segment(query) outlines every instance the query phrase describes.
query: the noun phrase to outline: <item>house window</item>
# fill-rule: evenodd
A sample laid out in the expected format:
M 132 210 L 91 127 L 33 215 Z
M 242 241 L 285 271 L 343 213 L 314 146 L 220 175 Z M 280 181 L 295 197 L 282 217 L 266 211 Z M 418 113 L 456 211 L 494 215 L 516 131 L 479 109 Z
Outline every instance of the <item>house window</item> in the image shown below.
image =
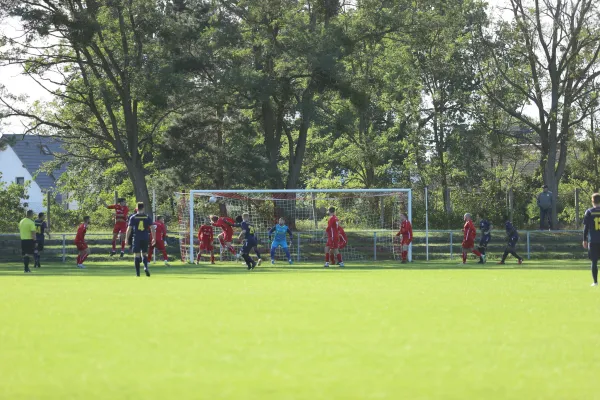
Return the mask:
M 25 181 L 24 177 L 17 177 L 16 180 L 16 184 L 20 185 L 24 185 Z
M 52 153 L 48 147 L 47 145 L 42 145 L 41 148 L 41 152 L 46 155 L 51 155 Z

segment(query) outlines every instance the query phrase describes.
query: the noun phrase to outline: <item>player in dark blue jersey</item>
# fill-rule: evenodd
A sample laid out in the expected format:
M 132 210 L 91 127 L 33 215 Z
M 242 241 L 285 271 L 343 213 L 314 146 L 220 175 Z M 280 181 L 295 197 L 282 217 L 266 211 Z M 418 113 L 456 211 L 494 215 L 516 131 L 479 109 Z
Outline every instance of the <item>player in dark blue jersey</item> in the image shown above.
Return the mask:
M 478 248 L 481 254 L 479 264 L 482 264 L 486 262 L 486 252 L 488 243 L 491 241 L 491 234 L 492 226 L 491 222 L 485 219 L 483 212 L 479 216 L 480 221 L 479 226 L 481 233 L 481 237 Z
M 513 255 L 518 260 L 518 264 L 522 264 L 523 260 L 516 252 L 516 245 L 519 239 L 519 235 L 518 232 L 512 223 L 508 218 L 508 216 L 505 216 L 505 228 L 508 242 L 501 260 L 498 264 L 504 264 L 507 257 L 509 253 Z
M 593 278 L 592 286 L 598 286 L 598 260 L 600 257 L 600 193 L 596 193 L 592 195 L 592 200 L 593 208 L 587 210 L 584 217 L 583 247 L 588 250 L 588 255 L 591 261 L 591 266 Z
M 148 266 L 148 257 L 147 259 L 148 248 L 151 240 L 152 245 L 155 245 L 156 241 L 156 230 L 151 217 L 144 213 L 144 204 L 140 202 L 137 205 L 137 212 L 129 218 L 128 226 L 126 234 L 127 241 L 132 236 L 132 243 L 135 261 L 136 276 L 140 277 L 140 266 L 143 261 L 146 276 L 150 277 L 150 272 Z
M 246 263 L 248 270 L 252 270 L 256 267 L 257 263 L 250 256 L 250 251 L 254 248 L 256 252 L 257 250 L 258 243 L 255 230 L 249 220 L 249 213 L 242 213 L 242 221 L 240 225 L 242 230 L 242 231 L 238 238 L 239 240 L 243 240 L 243 246 L 241 252 L 242 256 Z
M 37 251 L 34 255 L 34 268 L 40 268 L 41 266 L 40 257 L 41 259 L 41 253 L 44 249 L 45 234 L 47 234 L 50 240 L 50 236 L 47 224 L 45 220 L 45 213 L 41 212 L 38 214 L 38 218 L 34 221 L 36 229 L 36 233 Z

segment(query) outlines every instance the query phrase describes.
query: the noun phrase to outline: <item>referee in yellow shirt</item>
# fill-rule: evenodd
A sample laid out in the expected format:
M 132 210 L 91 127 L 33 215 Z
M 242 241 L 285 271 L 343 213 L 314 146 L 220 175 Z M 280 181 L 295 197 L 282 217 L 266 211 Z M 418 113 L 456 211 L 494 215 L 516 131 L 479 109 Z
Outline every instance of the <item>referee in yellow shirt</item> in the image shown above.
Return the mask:
M 30 256 L 33 256 L 37 250 L 36 235 L 36 228 L 35 224 L 33 220 L 34 216 L 34 212 L 31 210 L 27 211 L 27 216 L 20 221 L 19 226 L 21 241 L 21 246 L 24 265 L 24 273 L 30 273 L 31 271 L 29 268 Z

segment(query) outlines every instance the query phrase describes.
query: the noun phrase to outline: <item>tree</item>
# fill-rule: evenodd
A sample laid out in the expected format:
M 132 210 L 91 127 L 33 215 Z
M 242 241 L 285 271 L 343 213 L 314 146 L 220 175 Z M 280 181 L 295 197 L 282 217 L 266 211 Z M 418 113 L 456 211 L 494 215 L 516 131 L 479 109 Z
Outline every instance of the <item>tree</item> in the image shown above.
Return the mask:
M 0 117 L 18 116 L 30 120 L 26 133 L 32 132 L 53 134 L 61 137 L 70 156 L 94 163 L 108 163 L 123 162 L 137 199 L 149 203 L 148 187 L 146 181 L 146 165 L 152 161 L 154 140 L 174 109 L 169 106 L 168 95 L 176 85 L 160 44 L 161 28 L 164 15 L 159 2 L 152 0 L 34 0 L 23 2 L 0 0 L 0 7 L 7 15 L 20 18 L 26 33 L 24 39 L 4 38 L 9 49 L 0 55 L 3 65 L 16 64 L 23 67 L 23 73 L 29 76 L 53 97 L 53 101 L 44 107 L 39 106 L 28 109 L 19 105 L 18 98 L 4 91 L 0 93 L 0 104 L 5 108 Z
M 593 102 L 580 102 L 595 90 L 593 83 L 600 75 L 600 34 L 599 5 L 596 0 L 563 1 L 541 0 L 510 0 L 510 10 L 514 19 L 510 22 L 499 22 L 492 33 L 483 34 L 490 50 L 490 62 L 482 65 L 483 92 L 507 113 L 534 132 L 532 143 L 540 152 L 539 162 L 544 182 L 553 193 L 553 220 L 557 222 L 557 208 L 558 184 L 564 173 L 567 165 L 568 144 L 574 139 L 574 131 L 590 113 Z M 526 106 L 533 107 L 534 113 L 527 113 Z

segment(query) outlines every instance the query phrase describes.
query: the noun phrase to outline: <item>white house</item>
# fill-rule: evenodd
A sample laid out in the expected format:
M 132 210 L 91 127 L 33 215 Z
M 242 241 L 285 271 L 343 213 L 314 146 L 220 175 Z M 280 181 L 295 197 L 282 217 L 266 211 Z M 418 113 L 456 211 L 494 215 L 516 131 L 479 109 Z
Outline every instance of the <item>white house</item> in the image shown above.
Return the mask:
M 28 199 L 23 201 L 31 209 L 37 212 L 44 211 L 43 202 L 47 192 L 55 189 L 56 181 L 65 170 L 64 166 L 49 174 L 39 171 L 43 164 L 54 159 L 54 154 L 62 152 L 61 143 L 54 137 L 33 135 L 11 135 L 3 134 L 0 140 L 0 180 L 7 183 L 25 184 L 29 180 Z M 54 194 L 56 201 L 63 204 L 63 196 L 59 194 Z

